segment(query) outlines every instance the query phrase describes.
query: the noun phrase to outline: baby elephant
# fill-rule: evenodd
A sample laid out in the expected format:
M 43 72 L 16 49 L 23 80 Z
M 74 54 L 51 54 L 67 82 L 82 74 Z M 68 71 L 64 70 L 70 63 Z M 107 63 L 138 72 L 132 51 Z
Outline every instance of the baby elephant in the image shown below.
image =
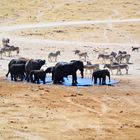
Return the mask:
M 106 76 L 108 76 L 109 80 L 110 83 L 110 72 L 106 69 L 102 70 L 98 70 L 94 72 L 93 71 L 92 78 L 92 82 L 94 77 L 94 84 L 97 84 L 97 79 L 99 79 L 99 84 L 106 85 Z
M 39 84 L 39 80 L 43 81 L 43 84 L 45 84 L 46 72 L 43 70 L 33 70 L 30 72 L 30 76 L 32 80 L 33 78 L 33 82 L 36 83 L 36 81 L 38 85 Z

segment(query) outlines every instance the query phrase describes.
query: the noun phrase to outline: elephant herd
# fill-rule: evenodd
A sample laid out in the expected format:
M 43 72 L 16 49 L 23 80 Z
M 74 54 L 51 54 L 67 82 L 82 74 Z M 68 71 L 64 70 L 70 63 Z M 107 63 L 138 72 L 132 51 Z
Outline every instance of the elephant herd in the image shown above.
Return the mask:
M 72 85 L 76 85 L 78 84 L 77 79 L 77 71 L 78 69 L 81 73 L 81 78 L 84 78 L 84 65 L 82 61 L 77 60 L 73 60 L 69 62 L 59 62 L 53 67 L 49 67 L 45 70 L 42 70 L 41 68 L 46 62 L 45 60 L 39 59 L 34 60 L 32 59 L 21 58 L 17 59 L 13 59 L 9 62 L 8 67 L 8 71 L 6 75 L 7 78 L 10 73 L 11 77 L 11 80 L 17 81 L 18 80 L 22 80 L 20 81 L 27 80 L 27 82 L 37 83 L 39 84 L 41 79 L 41 82 L 42 80 L 44 85 L 46 82 L 46 75 L 47 73 L 51 73 L 52 75 L 52 80 L 54 84 L 62 84 L 64 81 L 64 77 L 69 77 L 67 76 L 72 75 Z M 110 82 L 110 72 L 107 70 L 96 70 L 98 71 L 94 71 L 92 75 L 92 81 L 94 78 L 94 84 L 97 84 L 97 80 L 99 80 L 99 84 L 103 84 L 102 85 L 106 84 L 106 76 L 108 76 Z

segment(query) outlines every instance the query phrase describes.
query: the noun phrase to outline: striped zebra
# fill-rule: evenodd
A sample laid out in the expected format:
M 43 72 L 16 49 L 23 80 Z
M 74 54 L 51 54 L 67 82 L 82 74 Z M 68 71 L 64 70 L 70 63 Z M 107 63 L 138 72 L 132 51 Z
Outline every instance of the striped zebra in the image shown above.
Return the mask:
M 52 62 L 52 58 L 56 60 L 55 61 L 56 63 L 58 55 L 60 55 L 60 51 L 56 51 L 55 53 L 51 52 L 52 53 L 49 53 L 48 57 L 48 61 Z
M 16 51 L 16 54 L 19 54 L 19 47 L 17 47 L 6 45 L 8 46 L 3 47 L 3 51 L 6 55 L 6 51 L 7 52 L 10 54 L 8 55 L 9 57 L 12 56 L 12 51 Z
M 113 55 L 109 54 L 99 54 L 98 57 L 98 59 L 102 58 L 102 63 L 105 63 L 106 61 L 107 60 L 111 61 L 109 62 L 112 63 L 114 58 Z
M 85 62 L 87 57 L 88 57 L 87 52 L 81 52 L 77 53 L 79 57 L 80 61 L 83 57 L 83 59 Z
M 4 52 L 4 48 L 2 48 L 1 47 L 0 52 L 1 60 Z
M 128 64 L 121 64 L 117 63 L 119 64 L 115 63 L 117 64 L 106 64 L 105 63 L 104 68 L 108 68 L 111 72 L 113 75 L 113 70 L 117 70 L 117 73 L 116 74 L 120 73 L 120 76 L 122 74 L 121 70 L 124 69 L 126 70 L 126 74 L 128 74 L 129 67 Z

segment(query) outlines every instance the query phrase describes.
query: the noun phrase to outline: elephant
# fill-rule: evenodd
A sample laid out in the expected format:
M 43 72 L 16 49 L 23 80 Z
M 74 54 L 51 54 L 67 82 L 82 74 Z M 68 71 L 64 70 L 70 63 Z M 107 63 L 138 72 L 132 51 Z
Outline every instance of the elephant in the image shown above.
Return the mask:
M 48 67 L 45 71 L 47 73 L 52 73 L 52 72 L 54 68 L 53 65 L 52 67 Z
M 10 67 L 9 72 L 11 75 L 11 80 L 13 80 L 13 77 L 15 81 L 17 81 L 17 77 L 20 77 L 22 82 L 24 78 L 25 68 L 25 64 L 12 64 Z
M 108 76 L 109 80 L 110 83 L 110 72 L 106 69 L 102 70 L 98 70 L 94 72 L 93 71 L 92 78 L 92 82 L 94 77 L 94 84 L 97 84 L 97 79 L 99 79 L 99 84 L 106 85 L 106 76 Z
M 53 82 L 54 84 L 58 84 L 58 83 L 60 84 L 65 81 L 64 80 L 63 78 L 69 76 L 67 75 L 72 75 L 72 85 L 77 85 L 77 75 L 76 73 L 78 69 L 81 71 L 81 76 L 83 79 L 84 75 L 83 76 L 84 66 L 82 61 L 75 60 L 77 61 L 69 62 L 71 63 L 64 62 L 60 63 L 62 62 L 56 64 L 53 71 Z
M 40 68 L 44 65 L 46 61 L 45 60 L 37 59 L 35 60 L 31 59 L 27 61 L 25 65 L 26 79 L 29 83 L 29 81 L 33 82 L 32 76 L 31 78 L 30 76 L 30 72 L 33 70 L 40 70 Z
M 48 73 L 52 73 L 52 81 L 53 79 L 54 66 L 50 67 L 49 67 L 45 70 L 46 74 Z
M 39 84 L 39 80 L 42 80 L 43 82 L 43 84 L 45 84 L 46 72 L 43 70 L 33 70 L 30 72 L 30 76 L 33 80 L 33 83 L 37 82 L 37 84 Z M 33 77 L 34 77 L 34 78 L 33 79 Z
M 10 72 L 10 67 L 14 64 L 27 64 L 25 63 L 29 60 L 25 58 L 19 58 L 17 59 L 13 59 L 9 62 L 8 67 L 8 71 L 6 75 L 7 78 Z

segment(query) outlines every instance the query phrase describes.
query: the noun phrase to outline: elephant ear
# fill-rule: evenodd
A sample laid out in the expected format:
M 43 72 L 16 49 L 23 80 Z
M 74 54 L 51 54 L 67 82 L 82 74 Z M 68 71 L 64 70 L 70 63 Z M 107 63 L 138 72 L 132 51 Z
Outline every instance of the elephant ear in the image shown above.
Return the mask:
M 43 66 L 46 62 L 46 60 L 42 60 L 42 64 Z
M 38 61 L 38 62 L 40 66 L 44 65 L 46 61 L 45 60 L 42 60 Z

